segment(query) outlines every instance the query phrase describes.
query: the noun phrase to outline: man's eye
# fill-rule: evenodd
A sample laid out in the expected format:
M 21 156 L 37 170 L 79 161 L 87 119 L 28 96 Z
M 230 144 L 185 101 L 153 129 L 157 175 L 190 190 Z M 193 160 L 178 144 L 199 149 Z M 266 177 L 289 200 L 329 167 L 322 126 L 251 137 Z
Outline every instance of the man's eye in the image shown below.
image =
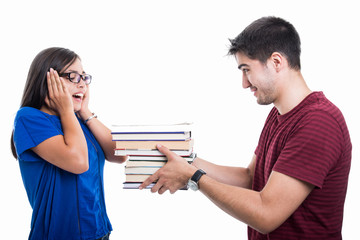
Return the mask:
M 244 74 L 248 73 L 249 69 L 243 69 L 243 71 L 242 69 L 243 73 L 246 73 Z

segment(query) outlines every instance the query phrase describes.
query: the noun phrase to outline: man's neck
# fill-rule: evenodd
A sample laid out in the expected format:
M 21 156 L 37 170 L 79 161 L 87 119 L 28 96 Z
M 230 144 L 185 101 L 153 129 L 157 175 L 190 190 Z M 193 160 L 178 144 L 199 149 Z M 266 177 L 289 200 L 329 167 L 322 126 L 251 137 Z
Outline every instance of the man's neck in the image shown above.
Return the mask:
M 286 76 L 282 81 L 281 85 L 279 89 L 279 93 L 278 97 L 274 103 L 275 106 L 278 110 L 281 115 L 286 114 L 294 108 L 309 95 L 312 91 L 308 87 L 305 81 L 302 76 L 301 72 L 297 71 L 289 71 Z

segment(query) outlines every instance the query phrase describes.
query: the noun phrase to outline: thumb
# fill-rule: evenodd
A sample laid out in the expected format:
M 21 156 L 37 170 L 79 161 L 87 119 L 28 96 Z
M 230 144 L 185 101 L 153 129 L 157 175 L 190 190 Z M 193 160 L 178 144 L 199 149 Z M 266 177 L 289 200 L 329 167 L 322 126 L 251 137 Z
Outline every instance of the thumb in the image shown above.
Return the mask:
M 165 155 L 166 155 L 167 159 L 170 160 L 170 157 L 174 155 L 174 153 L 172 152 L 166 147 L 159 144 L 157 144 L 157 148 L 159 151 Z
M 50 103 L 51 105 L 50 100 L 48 96 L 46 96 L 44 101 L 45 101 L 46 106 L 49 107 L 50 107 Z

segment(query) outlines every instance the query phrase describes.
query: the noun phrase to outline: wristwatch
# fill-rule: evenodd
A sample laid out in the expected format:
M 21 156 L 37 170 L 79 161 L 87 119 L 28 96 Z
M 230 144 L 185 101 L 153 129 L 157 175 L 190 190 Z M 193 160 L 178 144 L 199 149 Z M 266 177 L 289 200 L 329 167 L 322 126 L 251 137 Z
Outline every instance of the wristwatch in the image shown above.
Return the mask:
M 198 169 L 190 179 L 188 180 L 187 187 L 195 191 L 199 190 L 199 186 L 198 183 L 201 177 L 205 174 L 207 173 L 201 169 Z

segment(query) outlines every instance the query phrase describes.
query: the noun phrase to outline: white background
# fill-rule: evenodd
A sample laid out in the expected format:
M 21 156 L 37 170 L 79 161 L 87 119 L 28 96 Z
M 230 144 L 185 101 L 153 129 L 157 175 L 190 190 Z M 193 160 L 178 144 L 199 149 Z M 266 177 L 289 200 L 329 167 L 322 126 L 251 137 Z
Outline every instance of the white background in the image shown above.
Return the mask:
M 360 198 L 357 194 L 359 179 L 359 105 L 359 24 L 360 20 L 358 8 L 354 1 L 240 1 L 197 1 L 191 0 L 165 1 L 78 1 L 9 1 L 0 3 L 0 55 L 1 147 L 0 176 L 1 196 L 0 201 L 1 239 L 26 239 L 30 230 L 31 210 L 23 185 L 17 162 L 12 158 L 9 145 L 14 115 L 18 109 L 29 66 L 37 53 L 46 48 L 56 46 L 70 48 L 81 56 L 85 70 L 92 75 L 90 107 L 106 125 L 137 122 L 173 122 L 190 121 L 194 123 L 195 150 L 200 157 L 219 164 L 239 166 L 246 166 L 251 158 L 264 122 L 271 106 L 259 106 L 249 90 L 243 90 L 241 84 L 241 73 L 237 70 L 234 58 L 226 56 L 229 38 L 233 38 L 254 20 L 263 16 L 273 15 L 281 17 L 293 23 L 300 35 L 302 42 L 302 72 L 312 90 L 320 90 L 341 109 L 347 121 L 353 144 L 353 158 L 344 215 L 343 239 L 354 239 L 357 232 Z M 105 167 L 105 190 L 108 214 L 114 229 L 111 239 L 246 239 L 246 226 L 221 211 L 199 192 L 180 191 L 173 195 L 166 193 L 162 195 L 152 194 L 147 190 L 123 190 L 124 172 L 123 165 L 107 163 Z

